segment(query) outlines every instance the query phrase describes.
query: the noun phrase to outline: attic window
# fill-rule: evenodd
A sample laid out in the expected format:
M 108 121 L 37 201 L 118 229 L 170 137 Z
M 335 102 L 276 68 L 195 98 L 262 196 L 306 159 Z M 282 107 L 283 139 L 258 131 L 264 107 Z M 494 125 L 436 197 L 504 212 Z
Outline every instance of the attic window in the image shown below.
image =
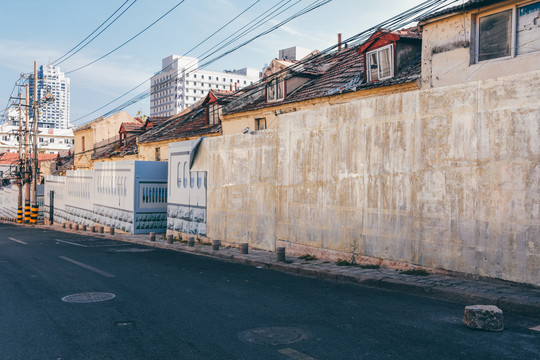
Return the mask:
M 285 83 L 284 79 L 274 79 L 267 84 L 266 89 L 267 102 L 277 101 L 282 100 L 285 98 Z
M 383 80 L 394 77 L 393 50 L 393 44 L 391 44 L 386 46 L 379 48 L 366 54 L 367 70 L 366 72 L 368 77 L 368 82 Z
M 217 102 L 212 104 L 208 105 L 207 110 L 207 124 L 210 125 L 214 125 L 219 124 L 221 111 L 221 108 Z

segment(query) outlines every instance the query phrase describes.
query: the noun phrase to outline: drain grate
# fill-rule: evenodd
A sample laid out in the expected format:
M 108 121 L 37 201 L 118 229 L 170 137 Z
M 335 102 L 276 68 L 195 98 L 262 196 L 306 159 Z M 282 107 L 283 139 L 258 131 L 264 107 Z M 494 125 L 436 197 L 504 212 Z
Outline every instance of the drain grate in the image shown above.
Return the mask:
M 88 303 L 106 301 L 115 298 L 115 295 L 111 293 L 95 292 L 87 292 L 89 293 L 84 293 L 69 295 L 62 298 L 61 300 L 65 302 L 76 303 Z
M 299 328 L 293 327 L 268 327 L 266 328 L 262 328 L 252 329 L 244 331 L 239 334 L 239 339 L 245 342 L 261 345 L 286 345 L 295 343 L 310 338 L 307 332 Z

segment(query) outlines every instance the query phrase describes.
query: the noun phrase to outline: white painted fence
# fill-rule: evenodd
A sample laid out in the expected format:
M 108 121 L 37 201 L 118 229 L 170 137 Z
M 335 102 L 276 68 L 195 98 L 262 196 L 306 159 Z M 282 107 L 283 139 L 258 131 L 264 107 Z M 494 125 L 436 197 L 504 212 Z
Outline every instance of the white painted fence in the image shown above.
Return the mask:
M 54 220 L 61 223 L 67 221 L 89 226 L 99 224 L 135 234 L 153 232 L 166 232 L 167 190 L 167 162 L 126 161 L 96 163 L 94 170 L 84 170 L 68 171 L 66 177 L 50 176 L 46 177 L 45 194 L 45 218 L 49 217 L 50 213 L 51 191 L 54 197 Z
M 206 236 L 206 193 L 207 183 L 206 172 L 202 172 L 190 171 L 191 161 L 193 154 L 201 140 L 192 140 L 169 144 L 169 183 L 168 187 L 169 197 L 169 201 L 167 209 L 167 229 L 173 231 L 189 234 Z

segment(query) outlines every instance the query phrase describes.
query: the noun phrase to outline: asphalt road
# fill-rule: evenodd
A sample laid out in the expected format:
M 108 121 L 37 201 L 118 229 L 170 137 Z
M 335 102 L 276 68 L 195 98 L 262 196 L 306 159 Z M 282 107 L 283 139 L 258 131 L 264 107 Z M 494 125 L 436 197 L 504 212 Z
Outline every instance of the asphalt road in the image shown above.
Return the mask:
M 291 359 L 295 360 L 350 359 L 540 359 L 540 332 L 529 329 L 540 325 L 540 315 L 536 318 L 505 314 L 505 330 L 499 333 L 470 330 L 462 324 L 463 306 L 400 293 L 298 277 L 243 265 L 217 261 L 210 258 L 86 236 L 0 224 L 0 359 Z

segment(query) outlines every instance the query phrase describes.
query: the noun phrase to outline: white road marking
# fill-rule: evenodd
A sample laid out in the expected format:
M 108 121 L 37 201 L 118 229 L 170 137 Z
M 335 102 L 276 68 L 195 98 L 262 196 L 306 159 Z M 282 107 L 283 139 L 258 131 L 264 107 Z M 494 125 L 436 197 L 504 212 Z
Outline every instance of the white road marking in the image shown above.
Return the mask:
M 106 244 L 102 245 L 96 245 L 86 246 L 91 248 L 100 247 L 119 247 L 126 246 L 130 246 L 133 244 Z
M 8 237 L 9 240 L 22 244 L 27 245 L 27 243 L 23 241 L 10 237 Z
M 58 239 L 55 240 L 62 243 L 64 243 L 74 245 L 74 246 L 87 247 L 87 246 L 77 243 L 67 241 Z
M 539 331 L 540 333 L 540 325 L 538 325 L 538 326 L 530 328 L 530 330 L 537 331 Z
M 86 269 L 97 273 L 103 276 L 108 277 L 114 277 L 116 276 L 101 270 L 77 261 L 64 256 L 60 256 L 58 257 L 62 259 L 72 263 Z
M 282 349 L 278 350 L 278 352 L 294 360 L 316 360 L 316 359 L 292 349 L 288 348 L 284 348 L 286 349 Z

